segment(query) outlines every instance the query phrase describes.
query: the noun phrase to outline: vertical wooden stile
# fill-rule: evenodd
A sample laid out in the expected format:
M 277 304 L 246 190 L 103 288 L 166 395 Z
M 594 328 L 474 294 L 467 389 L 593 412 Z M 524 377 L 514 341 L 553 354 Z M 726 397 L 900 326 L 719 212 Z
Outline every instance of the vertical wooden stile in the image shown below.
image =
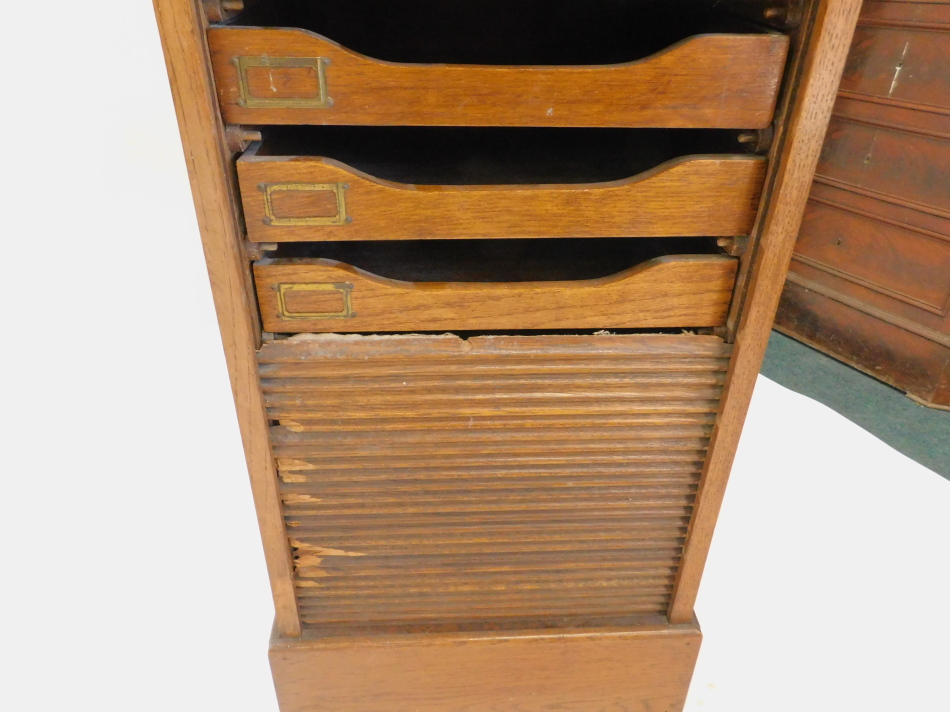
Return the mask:
M 276 609 L 277 628 L 283 636 L 300 636 L 300 624 L 294 588 L 292 557 L 280 509 L 275 465 L 270 448 L 267 421 L 257 375 L 256 348 L 259 336 L 254 297 L 250 288 L 249 263 L 245 258 L 228 164 L 230 160 L 210 73 L 203 14 L 193 0 L 154 0 L 192 188 L 201 236 L 232 387 Z
M 757 260 L 753 267 L 744 308 L 741 315 L 719 415 L 712 437 L 669 613 L 670 623 L 684 623 L 693 619 L 693 609 L 709 547 L 756 380 L 762 362 L 812 180 L 862 0 L 825 0 L 820 3 L 806 52 L 804 73 L 792 105 L 788 132 L 779 158 L 781 162 L 774 189 L 760 209 L 767 211 L 761 234 Z

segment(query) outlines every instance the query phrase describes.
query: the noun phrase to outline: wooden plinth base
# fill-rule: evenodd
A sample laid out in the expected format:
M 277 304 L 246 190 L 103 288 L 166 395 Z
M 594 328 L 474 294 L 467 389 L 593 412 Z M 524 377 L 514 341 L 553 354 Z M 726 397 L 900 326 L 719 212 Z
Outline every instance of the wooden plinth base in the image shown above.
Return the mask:
M 681 712 L 701 642 L 701 633 L 696 623 L 685 625 L 505 632 L 451 633 L 410 633 L 398 635 L 324 636 L 308 631 L 302 639 L 273 637 L 269 656 L 282 712 L 543 712 Z

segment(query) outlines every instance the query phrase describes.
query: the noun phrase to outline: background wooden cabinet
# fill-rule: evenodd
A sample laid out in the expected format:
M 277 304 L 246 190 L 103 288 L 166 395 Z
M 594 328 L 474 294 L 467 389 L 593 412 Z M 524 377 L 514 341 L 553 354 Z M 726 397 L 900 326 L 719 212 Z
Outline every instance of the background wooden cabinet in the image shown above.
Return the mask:
M 950 407 L 950 4 L 871 0 L 863 7 L 831 121 L 776 322 L 779 329 L 882 380 L 931 405 Z

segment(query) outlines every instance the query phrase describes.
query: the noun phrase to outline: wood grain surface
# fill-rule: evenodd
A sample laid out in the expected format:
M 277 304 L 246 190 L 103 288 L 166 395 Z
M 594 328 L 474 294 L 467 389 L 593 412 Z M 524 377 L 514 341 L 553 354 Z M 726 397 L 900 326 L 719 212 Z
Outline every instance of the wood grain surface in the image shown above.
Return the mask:
M 602 183 L 550 185 L 412 185 L 380 180 L 329 158 L 255 156 L 253 150 L 237 163 L 249 239 L 260 242 L 340 240 L 572 237 L 674 236 L 691 235 L 727 236 L 745 234 L 751 229 L 765 170 L 765 159 L 753 156 L 691 156 L 675 159 L 630 179 Z M 263 186 L 339 185 L 344 194 L 346 219 L 336 224 L 286 224 L 287 218 L 326 217 L 326 189 L 310 191 L 310 206 L 301 197 L 282 214 L 273 203 L 268 217 Z
M 270 659 L 282 712 L 312 712 L 317 709 L 344 712 L 443 712 L 447 710 L 471 712 L 592 712 L 596 710 L 623 712 L 681 712 L 702 638 L 698 625 L 554 631 L 537 630 L 503 634 L 425 634 L 363 637 L 358 636 L 291 640 L 272 638 Z
M 271 452 L 261 391 L 256 372 L 256 347 L 260 332 L 254 307 L 255 300 L 237 214 L 236 186 L 232 186 L 230 158 L 214 93 L 205 38 L 205 22 L 192 0 L 155 0 L 154 5 L 160 29 L 204 250 L 248 467 L 276 610 L 277 628 L 283 636 L 299 636 L 300 625 L 293 585 L 292 562 L 280 508 L 275 465 Z
M 315 33 L 293 29 L 212 28 L 209 33 L 214 72 L 225 121 L 232 123 L 259 124 L 300 124 L 643 127 L 697 128 L 762 128 L 771 121 L 789 40 L 781 34 L 711 34 L 692 37 L 650 57 L 626 64 L 598 66 L 496 66 L 394 63 L 375 60 L 350 51 Z M 235 57 L 324 58 L 331 61 L 326 68 L 326 87 L 333 104 L 328 108 L 254 108 L 242 106 Z M 275 68 L 265 84 L 263 97 L 306 98 L 316 95 L 314 76 Z
M 795 95 L 791 103 L 788 129 L 774 159 L 777 170 L 775 187 L 760 210 L 765 211 L 746 299 L 740 318 L 724 394 L 703 474 L 669 613 L 670 622 L 683 623 L 690 620 L 714 529 L 753 390 L 765 351 L 819 155 L 860 8 L 862 0 L 821 0 L 813 21 L 806 28 L 808 40 L 802 76 L 795 87 Z
M 822 152 L 776 323 L 787 333 L 909 393 L 925 404 L 950 407 L 950 126 L 950 94 L 946 70 L 950 57 L 950 4 L 908 2 L 894 3 L 869 0 L 862 8 L 843 83 Z
M 312 625 L 343 624 L 460 623 L 521 617 L 662 614 L 666 609 L 730 349 L 715 337 L 680 335 L 485 337 L 347 335 L 305 335 L 263 344 L 260 371 L 279 467 L 284 514 L 295 553 L 297 591 L 304 623 Z
M 515 329 L 699 328 L 724 324 L 735 278 L 736 259 L 715 255 L 659 257 L 610 277 L 586 280 L 547 282 L 406 282 L 380 277 L 334 260 L 283 260 L 255 266 L 254 271 L 265 331 L 276 333 Z M 351 313 L 340 317 L 327 316 L 342 313 L 347 305 Z
M 599 709 L 680 712 L 699 643 L 692 611 L 708 550 L 861 0 L 816 0 L 808 5 L 802 71 L 788 79 L 789 102 L 770 161 L 772 174 L 745 266 L 749 286 L 739 288 L 735 345 L 701 335 L 456 336 L 307 334 L 259 343 L 260 331 L 222 118 L 232 124 L 729 128 L 765 128 L 772 120 L 789 41 L 780 33 L 696 35 L 636 62 L 596 66 L 506 66 L 393 63 L 361 56 L 311 32 L 291 29 L 207 28 L 196 0 L 155 0 L 278 613 L 271 659 L 283 711 L 348 710 L 531 712 Z M 523 237 L 728 236 L 750 233 L 766 163 L 758 158 L 688 156 L 612 184 L 420 186 L 383 181 L 328 159 L 255 156 L 252 150 L 238 165 L 250 240 L 257 242 Z M 627 276 L 633 285 L 689 263 L 685 278 L 653 281 L 651 300 L 696 278 L 696 264 L 717 264 L 716 293 L 733 281 L 734 261 L 664 259 Z M 884 74 L 845 81 L 884 104 L 930 105 L 935 96 L 903 86 L 900 97 L 880 97 Z M 575 623 L 635 615 L 671 626 L 573 630 Z M 260 187 L 276 184 L 324 186 L 311 202 L 297 187 L 266 207 Z M 330 290 L 297 303 L 319 311 L 339 304 Z M 560 630 L 512 632 L 525 621 L 544 619 Z M 343 634 L 369 626 L 401 629 L 401 636 Z M 461 286 L 415 287 L 410 293 L 459 293 Z M 241 98 L 237 57 L 252 61 Z M 350 272 L 346 282 L 381 289 L 381 282 Z M 494 326 L 516 310 L 497 297 Z M 474 299 L 467 294 L 454 308 L 469 311 Z M 916 57 L 931 57 L 933 45 L 924 41 Z M 637 307 L 638 297 L 626 295 L 624 309 Z M 314 217 L 339 224 L 302 224 Z
M 776 329 L 836 358 L 845 360 L 854 367 L 901 390 L 913 394 L 922 405 L 950 406 L 950 336 L 931 330 L 922 329 L 920 325 L 821 284 L 790 272 L 776 320 Z M 889 348 L 879 348 L 883 341 Z

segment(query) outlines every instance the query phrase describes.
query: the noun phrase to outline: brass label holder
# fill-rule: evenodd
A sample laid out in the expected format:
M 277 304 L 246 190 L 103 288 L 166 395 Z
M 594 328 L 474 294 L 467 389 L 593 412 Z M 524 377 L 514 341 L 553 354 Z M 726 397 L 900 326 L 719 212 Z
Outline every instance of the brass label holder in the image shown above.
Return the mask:
M 349 319 L 356 316 L 352 306 L 352 296 L 353 284 L 349 283 L 281 283 L 276 286 L 278 302 L 278 309 L 280 318 L 290 320 L 341 319 Z M 286 305 L 286 294 L 296 291 L 336 291 L 342 294 L 343 308 L 340 312 L 291 312 Z
M 314 58 L 280 57 L 259 57 L 239 56 L 232 59 L 237 70 L 239 94 L 238 104 L 244 108 L 301 109 L 329 109 L 334 103 L 327 93 L 326 68 L 330 59 L 320 57 Z M 252 96 L 247 75 L 249 68 L 309 68 L 315 71 L 317 79 L 317 94 L 312 97 L 277 98 Z
M 264 224 L 270 226 L 309 226 L 342 225 L 352 222 L 352 218 L 347 216 L 346 211 L 345 191 L 348 185 L 339 183 L 276 183 L 272 184 L 262 184 L 257 187 L 263 192 L 264 200 Z M 309 192 L 328 191 L 334 194 L 336 200 L 337 214 L 332 216 L 308 217 L 296 217 L 292 218 L 276 216 L 273 208 L 273 194 L 282 191 L 294 191 Z

